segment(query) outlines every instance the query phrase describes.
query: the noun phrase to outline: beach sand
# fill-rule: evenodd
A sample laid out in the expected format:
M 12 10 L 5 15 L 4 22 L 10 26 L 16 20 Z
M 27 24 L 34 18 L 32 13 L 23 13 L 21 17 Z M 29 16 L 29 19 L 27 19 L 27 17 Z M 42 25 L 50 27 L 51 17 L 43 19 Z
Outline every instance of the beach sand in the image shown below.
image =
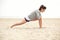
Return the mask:
M 16 18 L 0 18 L 0 40 L 60 40 L 60 18 L 43 18 L 43 26 L 44 27 L 40 28 L 39 27 L 38 21 L 34 21 L 28 22 L 22 25 L 16 26 L 14 28 L 10 28 L 10 26 L 18 22 L 20 22 L 20 19 Z

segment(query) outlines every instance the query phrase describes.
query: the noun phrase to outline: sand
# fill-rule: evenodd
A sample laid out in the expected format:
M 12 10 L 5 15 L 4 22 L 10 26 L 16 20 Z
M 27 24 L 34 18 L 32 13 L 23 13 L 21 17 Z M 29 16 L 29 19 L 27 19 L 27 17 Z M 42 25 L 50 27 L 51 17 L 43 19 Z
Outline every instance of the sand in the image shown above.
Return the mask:
M 43 26 L 40 30 L 38 23 L 38 21 L 33 21 L 32 23 L 32 21 L 27 23 L 20 26 L 21 25 L 17 26 L 13 27 L 15 28 L 10 28 L 10 26 L 18 22 L 20 22 L 20 19 L 14 18 L 16 19 L 8 18 L 0 18 L 0 40 L 60 40 L 60 19 L 58 18 L 47 18 L 43 19 Z

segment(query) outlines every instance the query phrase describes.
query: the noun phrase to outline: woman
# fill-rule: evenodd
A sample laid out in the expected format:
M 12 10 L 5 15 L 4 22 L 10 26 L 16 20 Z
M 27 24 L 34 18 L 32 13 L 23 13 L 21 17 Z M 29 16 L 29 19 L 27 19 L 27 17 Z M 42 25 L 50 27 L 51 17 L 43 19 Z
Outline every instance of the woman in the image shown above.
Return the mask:
M 42 27 L 42 19 L 41 12 L 42 14 L 45 10 L 47 8 L 43 5 L 41 5 L 39 9 L 34 11 L 29 15 L 26 17 L 20 20 L 22 21 L 11 26 L 12 29 L 14 26 L 25 24 L 27 22 L 34 21 L 38 20 L 39 21 L 39 25 L 41 29 Z

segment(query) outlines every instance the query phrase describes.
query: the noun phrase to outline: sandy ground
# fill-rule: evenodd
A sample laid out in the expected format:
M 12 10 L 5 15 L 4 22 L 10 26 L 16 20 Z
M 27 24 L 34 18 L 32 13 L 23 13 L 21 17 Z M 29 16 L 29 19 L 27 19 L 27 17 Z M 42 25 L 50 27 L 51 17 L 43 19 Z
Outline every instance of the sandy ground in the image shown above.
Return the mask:
M 43 26 L 40 30 L 39 28 L 38 21 L 33 21 L 32 23 L 32 21 L 22 25 L 17 26 L 13 28 L 10 28 L 10 26 L 18 22 L 20 22 L 20 19 L 16 19 L 15 17 L 15 19 L 7 18 L 0 18 L 0 40 L 60 40 L 60 18 L 47 18 L 43 19 Z

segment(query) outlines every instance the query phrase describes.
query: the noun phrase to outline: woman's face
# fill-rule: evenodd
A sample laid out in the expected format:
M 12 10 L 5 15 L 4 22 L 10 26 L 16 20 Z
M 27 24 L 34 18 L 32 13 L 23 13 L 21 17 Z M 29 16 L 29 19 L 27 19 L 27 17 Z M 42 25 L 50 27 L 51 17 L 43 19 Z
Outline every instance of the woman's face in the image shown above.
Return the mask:
M 45 9 L 42 9 L 39 11 L 44 12 L 45 12 Z

